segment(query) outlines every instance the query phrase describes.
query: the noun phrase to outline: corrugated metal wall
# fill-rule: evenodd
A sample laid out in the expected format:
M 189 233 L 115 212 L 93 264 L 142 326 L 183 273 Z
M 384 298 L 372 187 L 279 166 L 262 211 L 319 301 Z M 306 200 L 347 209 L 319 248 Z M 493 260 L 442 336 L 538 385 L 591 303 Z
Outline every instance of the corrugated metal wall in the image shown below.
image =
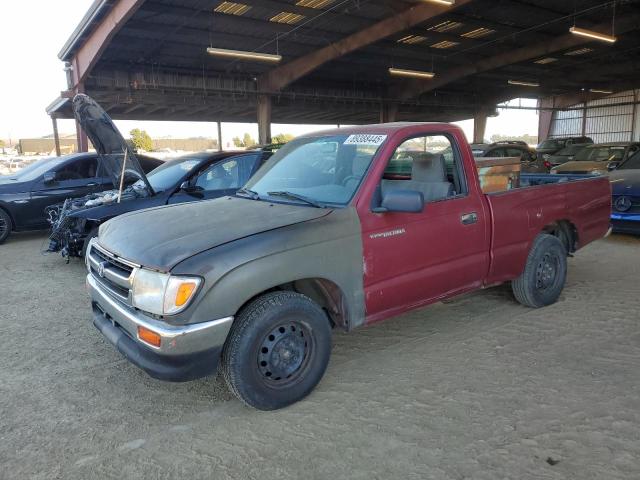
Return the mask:
M 561 137 L 585 135 L 591 137 L 597 143 L 620 141 L 640 140 L 640 109 L 637 104 L 640 99 L 640 92 L 632 90 L 620 93 L 604 98 L 576 105 L 570 110 L 554 112 L 549 136 Z M 614 105 L 621 103 L 630 103 L 627 105 Z

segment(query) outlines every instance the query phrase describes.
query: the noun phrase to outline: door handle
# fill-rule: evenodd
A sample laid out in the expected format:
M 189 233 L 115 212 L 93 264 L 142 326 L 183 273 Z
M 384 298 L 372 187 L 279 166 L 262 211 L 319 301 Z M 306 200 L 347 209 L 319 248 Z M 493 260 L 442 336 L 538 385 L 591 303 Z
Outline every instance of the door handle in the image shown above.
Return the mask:
M 98 186 L 98 183 L 94 182 L 91 182 L 86 185 L 88 187 L 93 187 Z
M 464 225 L 468 225 L 476 223 L 478 220 L 478 216 L 476 212 L 472 212 L 465 214 L 461 215 L 461 223 Z

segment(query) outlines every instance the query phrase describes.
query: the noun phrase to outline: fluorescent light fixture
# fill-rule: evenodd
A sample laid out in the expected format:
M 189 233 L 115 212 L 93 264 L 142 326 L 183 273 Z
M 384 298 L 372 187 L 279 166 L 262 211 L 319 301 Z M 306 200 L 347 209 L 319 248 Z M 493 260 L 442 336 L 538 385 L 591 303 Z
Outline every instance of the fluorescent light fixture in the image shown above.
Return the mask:
M 610 94 L 611 94 L 614 92 L 609 90 L 595 89 L 590 89 L 589 91 L 592 93 Z
M 617 38 L 614 36 L 605 34 L 591 30 L 580 28 L 581 27 L 572 26 L 569 30 L 571 33 L 582 36 L 610 43 L 616 42 Z
M 455 0 L 422 0 L 432 3 L 437 3 L 449 6 L 451 6 L 455 4 Z
M 513 85 L 523 86 L 536 87 L 540 87 L 539 83 L 523 81 L 515 80 L 508 80 L 508 84 Z
M 435 75 L 435 73 L 431 72 L 403 69 L 393 68 L 389 68 L 389 72 L 391 75 L 408 77 L 426 79 L 432 79 Z
M 236 59 L 270 62 L 279 62 L 283 59 L 281 55 L 254 52 L 234 50 L 219 48 L 207 47 L 207 53 L 214 56 L 238 58 Z

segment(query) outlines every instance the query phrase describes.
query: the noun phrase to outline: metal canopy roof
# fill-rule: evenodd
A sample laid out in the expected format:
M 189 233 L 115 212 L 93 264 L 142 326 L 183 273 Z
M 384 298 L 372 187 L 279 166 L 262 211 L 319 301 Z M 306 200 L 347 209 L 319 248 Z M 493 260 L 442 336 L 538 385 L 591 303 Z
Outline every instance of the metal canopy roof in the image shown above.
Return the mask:
M 59 55 L 77 70 L 69 89 L 83 90 L 101 103 L 113 118 L 157 120 L 256 121 L 256 97 L 263 92 L 272 95 L 272 121 L 280 123 L 370 123 L 380 121 L 381 104 L 398 105 L 398 121 L 454 120 L 472 117 L 477 111 L 489 111 L 496 103 L 519 96 L 547 96 L 599 89 L 622 89 L 637 84 L 640 43 L 640 1 L 618 0 L 615 9 L 617 42 L 612 45 L 567 33 L 573 23 L 610 34 L 613 11 L 611 1 L 587 0 L 560 2 L 553 0 L 459 0 L 451 7 L 424 1 L 388 0 L 187 0 L 97 0 Z M 372 33 L 361 47 L 340 56 L 347 37 L 374 30 L 378 24 L 410 8 L 432 9 L 435 14 L 423 21 L 378 38 Z M 279 53 L 283 58 L 279 65 L 220 58 L 207 55 L 208 46 L 265 53 Z M 329 60 L 315 64 L 306 74 L 288 83 L 286 64 L 296 60 L 301 65 L 329 45 Z M 434 80 L 410 81 L 389 75 L 389 67 L 436 72 Z M 47 111 L 61 117 L 70 117 L 68 101 L 54 102 Z M 122 8 L 121 22 L 110 28 L 109 13 L 116 13 Z M 509 85 L 508 79 L 540 84 L 539 88 Z M 84 49 L 91 53 L 82 65 L 77 62 Z M 81 67 L 86 75 L 78 79 Z

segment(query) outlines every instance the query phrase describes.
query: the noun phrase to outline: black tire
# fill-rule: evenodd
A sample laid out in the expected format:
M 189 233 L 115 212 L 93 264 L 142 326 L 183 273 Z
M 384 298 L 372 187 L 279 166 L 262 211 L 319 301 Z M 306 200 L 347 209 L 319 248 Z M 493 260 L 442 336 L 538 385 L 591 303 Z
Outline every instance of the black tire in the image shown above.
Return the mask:
M 81 250 L 81 258 L 85 258 L 88 246 L 89 246 L 89 242 L 98 235 L 98 228 L 100 227 L 93 227 L 85 238 L 83 242 L 83 246 Z
M 567 271 L 567 255 L 566 248 L 560 239 L 555 236 L 547 234 L 540 234 L 535 239 L 529 253 L 524 271 L 521 276 L 512 282 L 512 290 L 517 300 L 523 305 L 534 308 L 540 308 L 555 303 L 559 297 L 565 284 Z
M 4 243 L 11 233 L 13 227 L 11 218 L 7 212 L 0 208 L 0 244 Z
M 331 327 L 327 315 L 315 302 L 300 293 L 281 291 L 264 294 L 253 301 L 242 310 L 235 320 L 223 349 L 221 370 L 229 388 L 243 403 L 260 410 L 273 410 L 285 407 L 306 397 L 320 381 L 327 367 L 331 351 Z

